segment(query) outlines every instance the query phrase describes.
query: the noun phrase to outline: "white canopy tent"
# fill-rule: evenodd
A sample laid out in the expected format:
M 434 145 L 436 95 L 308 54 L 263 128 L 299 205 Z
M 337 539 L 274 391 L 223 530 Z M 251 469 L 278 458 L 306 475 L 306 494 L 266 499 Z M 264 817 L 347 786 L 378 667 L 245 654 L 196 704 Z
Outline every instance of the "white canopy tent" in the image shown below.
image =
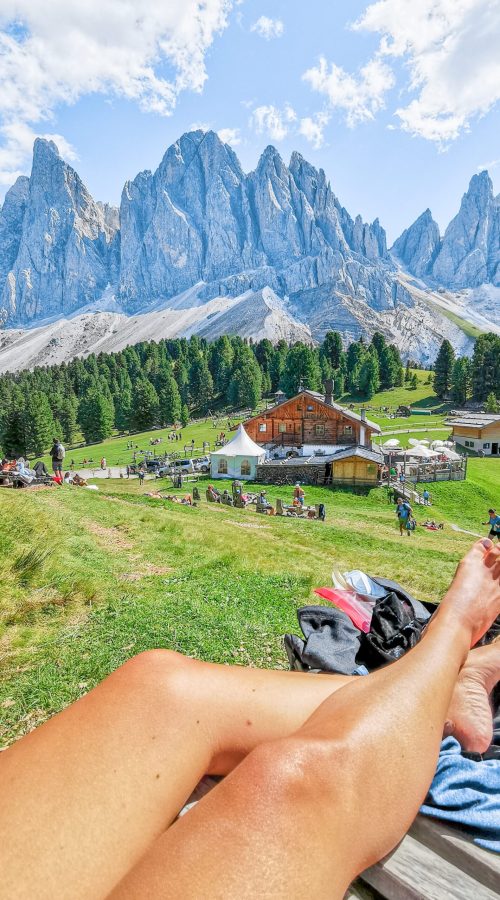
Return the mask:
M 232 439 L 223 447 L 211 453 L 211 476 L 215 479 L 221 478 L 254 479 L 256 474 L 256 468 L 258 464 L 264 461 L 266 454 L 265 450 L 250 438 L 241 424 Z

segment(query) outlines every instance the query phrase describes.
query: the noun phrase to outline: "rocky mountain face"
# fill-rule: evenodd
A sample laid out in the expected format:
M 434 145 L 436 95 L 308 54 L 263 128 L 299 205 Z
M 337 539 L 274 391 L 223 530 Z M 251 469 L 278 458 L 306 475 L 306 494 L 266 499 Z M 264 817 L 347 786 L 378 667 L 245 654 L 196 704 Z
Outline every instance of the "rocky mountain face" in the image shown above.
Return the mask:
M 442 238 L 429 210 L 425 211 L 401 236 L 392 247 L 392 251 L 414 275 L 428 281 L 431 286 L 442 286 L 454 290 L 475 288 L 485 284 L 500 286 L 500 196 L 494 197 L 492 182 L 487 172 L 483 171 L 471 179 L 468 191 L 463 196 L 459 212 L 449 225 Z
M 219 295 L 236 295 L 248 290 L 258 291 L 268 286 L 281 296 L 329 282 L 356 294 L 379 307 L 390 307 L 393 302 L 393 285 L 384 232 L 377 220 L 372 226 L 351 218 L 333 194 L 323 171 L 317 171 L 295 152 L 288 168 L 273 146 L 265 149 L 254 172 L 245 175 L 234 152 L 212 132 L 197 131 L 185 135 L 168 150 L 156 173 L 142 172 L 124 187 L 120 211 L 121 241 L 119 295 L 127 311 L 134 312 L 152 300 L 171 297 L 198 283 L 204 283 L 200 296 L 207 300 Z
M 117 214 L 113 215 L 109 207 L 96 204 L 75 171 L 62 160 L 54 143 L 37 138 L 34 148 L 31 178 L 19 178 L 7 194 L 0 216 L 0 320 L 7 324 L 28 323 L 38 319 L 67 315 L 99 297 L 106 286 L 117 274 L 118 249 Z
M 464 333 L 443 315 L 443 304 L 452 300 L 438 296 L 437 291 L 500 285 L 500 198 L 495 198 L 487 172 L 473 178 L 457 215 L 442 238 L 429 210 L 404 232 L 388 253 L 385 233 L 378 220 L 370 224 L 352 218 L 334 194 L 323 170 L 317 170 L 298 153 L 293 153 L 288 167 L 274 147 L 265 149 L 254 172 L 245 175 L 234 152 L 212 132 L 194 131 L 184 135 L 168 149 L 156 172 L 144 171 L 124 186 L 120 209 L 93 200 L 75 171 L 61 159 L 53 142 L 35 141 L 31 178 L 20 177 L 7 194 L 0 215 L 0 325 L 16 331 L 17 339 L 38 354 L 46 332 L 39 328 L 34 343 L 18 330 L 45 321 L 78 316 L 87 348 L 103 342 L 134 341 L 134 334 L 215 334 L 233 331 L 252 338 L 260 335 L 319 340 L 329 328 L 338 328 L 346 338 L 370 336 L 375 327 L 413 356 L 431 356 L 444 334 L 464 350 Z M 65 352 L 61 328 L 56 335 L 51 336 Z M 79 325 L 75 324 L 72 347 L 74 353 Z M 4 330 L 4 347 L 13 342 Z M 489 296 L 489 308 L 499 308 Z

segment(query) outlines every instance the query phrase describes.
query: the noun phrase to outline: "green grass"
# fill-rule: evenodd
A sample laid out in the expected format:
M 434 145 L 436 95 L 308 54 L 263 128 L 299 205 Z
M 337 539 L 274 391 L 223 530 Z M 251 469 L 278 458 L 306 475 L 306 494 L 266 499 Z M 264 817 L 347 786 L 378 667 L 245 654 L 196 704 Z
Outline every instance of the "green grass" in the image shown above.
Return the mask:
M 133 450 L 127 449 L 127 444 L 132 442 L 137 451 L 137 459 L 142 459 L 142 452 L 149 450 L 154 451 L 156 455 L 163 455 L 169 452 L 176 452 L 184 457 L 184 444 L 190 444 L 193 437 L 197 451 L 196 455 L 200 455 L 203 441 L 209 441 L 211 449 L 214 449 L 214 441 L 220 431 L 228 432 L 227 426 L 228 418 L 218 419 L 218 426 L 214 428 L 211 420 L 201 420 L 189 423 L 187 427 L 181 430 L 183 440 L 175 442 L 168 441 L 168 435 L 172 433 L 172 428 L 159 429 L 128 435 L 116 435 L 102 442 L 86 446 L 67 449 L 65 465 L 69 465 L 70 461 L 74 460 L 77 468 L 98 468 L 103 455 L 108 466 L 125 466 L 132 462 Z M 162 437 L 162 444 L 151 446 L 150 441 Z M 50 458 L 47 454 L 43 459 L 48 467 L 51 463 Z M 83 459 L 93 460 L 92 464 L 83 465 Z M 241 421 L 236 417 L 231 417 L 231 424 Z
M 240 511 L 203 502 L 195 509 L 146 496 L 161 483 L 120 480 L 101 480 L 98 493 L 67 487 L 35 491 L 0 491 L 0 717 L 5 745 L 85 692 L 129 656 L 151 647 L 169 647 L 203 659 L 270 667 L 286 667 L 281 638 L 286 631 L 296 631 L 296 607 L 315 600 L 312 587 L 330 583 L 331 569 L 365 568 L 368 572 L 395 578 L 423 599 L 438 599 L 447 586 L 458 561 L 473 538 L 450 529 L 451 522 L 483 534 L 487 508 L 496 502 L 500 487 L 500 462 L 480 459 L 469 461 L 469 482 L 430 485 L 435 504 L 430 514 L 447 525 L 444 532 L 432 533 L 420 528 L 409 538 L 399 536 L 394 510 L 381 488 L 359 494 L 325 488 L 307 488 L 306 501 L 327 503 L 327 524 L 258 516 L 253 508 Z M 268 497 L 291 497 L 291 488 L 270 487 Z M 428 511 L 417 509 L 420 522 Z
M 459 327 L 467 336 L 475 340 L 481 335 L 485 333 L 484 330 L 474 325 L 462 317 L 446 308 L 438 304 L 429 303 L 442 315 Z
M 376 409 L 382 406 L 387 406 L 393 409 L 401 405 L 410 406 L 417 406 L 424 409 L 428 408 L 439 407 L 441 403 L 434 393 L 432 384 L 427 384 L 430 372 L 422 370 L 411 370 L 417 377 L 418 385 L 414 390 L 404 386 L 376 393 L 370 401 L 364 402 L 361 396 L 347 393 L 340 398 L 338 402 L 344 405 L 352 403 L 357 407 L 362 406 L 368 409 Z

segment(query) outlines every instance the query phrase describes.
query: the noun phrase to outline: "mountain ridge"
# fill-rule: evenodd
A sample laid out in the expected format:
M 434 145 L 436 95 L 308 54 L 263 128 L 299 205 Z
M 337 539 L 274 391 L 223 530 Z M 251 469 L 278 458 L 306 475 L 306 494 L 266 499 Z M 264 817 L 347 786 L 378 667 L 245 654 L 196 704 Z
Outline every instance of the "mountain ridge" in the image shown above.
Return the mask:
M 75 170 L 62 159 L 55 144 L 40 138 L 35 141 L 31 177 L 21 176 L 9 190 L 0 213 L 0 322 L 6 330 L 36 327 L 44 321 L 77 316 L 112 293 L 118 315 L 136 316 L 153 312 L 156 307 L 175 309 L 176 298 L 188 292 L 201 334 L 203 314 L 217 298 L 225 313 L 216 317 L 220 327 L 245 328 L 246 337 L 260 334 L 268 317 L 265 297 L 276 297 L 271 316 L 277 334 L 310 335 L 310 340 L 321 339 L 332 320 L 344 325 L 344 339 L 369 335 L 375 326 L 406 348 L 408 332 L 416 335 L 407 352 L 430 354 L 444 331 L 459 349 L 468 349 L 459 328 L 445 321 L 436 292 L 452 292 L 449 300 L 474 315 L 475 288 L 500 286 L 500 197 L 494 197 L 491 180 L 486 172 L 473 177 L 456 216 L 442 236 L 428 209 L 387 249 L 386 234 L 377 217 L 371 224 L 350 215 L 337 198 L 323 169 L 318 170 L 295 150 L 287 166 L 274 146 L 266 147 L 253 171 L 245 174 L 234 151 L 213 132 L 188 131 L 167 149 L 155 173 L 145 169 L 124 185 L 119 209 L 93 199 Z M 495 315 L 495 305 L 478 299 L 477 317 Z M 419 343 L 413 323 L 425 323 L 426 334 Z M 456 292 L 472 290 L 465 303 Z M 212 334 L 215 323 L 206 322 L 207 332 Z M 179 313 L 179 335 L 185 322 Z

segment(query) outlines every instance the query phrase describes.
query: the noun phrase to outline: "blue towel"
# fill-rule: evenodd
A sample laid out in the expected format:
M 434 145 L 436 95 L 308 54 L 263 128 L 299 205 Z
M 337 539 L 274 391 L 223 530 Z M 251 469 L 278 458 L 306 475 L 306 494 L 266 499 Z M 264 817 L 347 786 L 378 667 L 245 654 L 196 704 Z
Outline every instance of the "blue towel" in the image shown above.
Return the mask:
M 425 802 L 420 811 L 424 814 L 459 824 L 473 836 L 475 843 L 491 851 L 500 853 L 500 759 L 472 760 L 462 756 L 460 746 L 455 738 L 449 737 L 442 741 L 436 773 Z

